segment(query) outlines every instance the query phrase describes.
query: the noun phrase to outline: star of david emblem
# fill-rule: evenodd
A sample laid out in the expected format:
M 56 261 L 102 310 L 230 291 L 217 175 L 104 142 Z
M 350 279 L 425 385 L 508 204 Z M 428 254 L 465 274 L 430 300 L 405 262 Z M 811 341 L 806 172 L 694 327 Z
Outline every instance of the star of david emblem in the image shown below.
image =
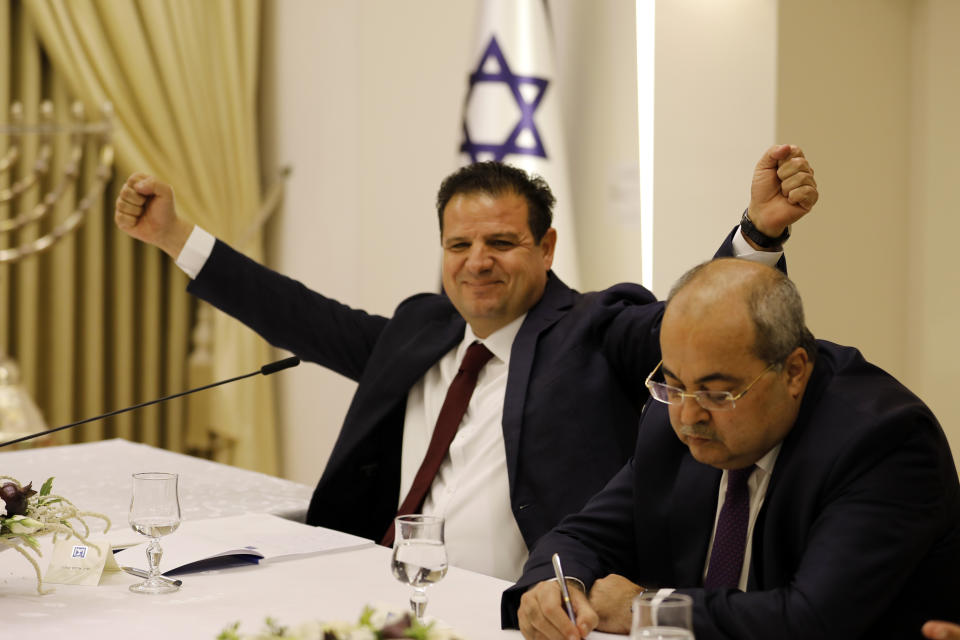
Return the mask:
M 469 76 L 469 88 L 466 98 L 462 125 L 464 138 L 459 151 L 469 154 L 472 162 L 489 159 L 501 161 L 508 155 L 515 154 L 548 158 L 534 119 L 534 114 L 541 102 L 549 82 L 546 78 L 516 75 L 511 69 L 494 35 L 482 55 L 476 68 Z M 508 119 L 505 138 L 503 131 L 484 130 L 484 124 L 477 121 L 489 118 Z M 471 111 L 480 101 L 489 112 L 471 118 Z M 517 123 L 512 122 L 514 107 L 519 110 Z M 488 113 L 497 110 L 500 115 Z

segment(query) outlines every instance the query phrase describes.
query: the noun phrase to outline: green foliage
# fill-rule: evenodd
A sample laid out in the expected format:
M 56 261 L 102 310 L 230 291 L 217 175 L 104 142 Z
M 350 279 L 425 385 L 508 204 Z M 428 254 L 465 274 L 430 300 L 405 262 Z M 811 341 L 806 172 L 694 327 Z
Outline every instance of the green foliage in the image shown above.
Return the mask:
M 268 616 L 265 620 L 265 624 L 268 632 L 273 636 L 282 637 L 286 637 L 287 628 L 281 625 L 274 619 Z
M 241 640 L 238 631 L 240 623 L 237 621 L 223 629 L 217 636 L 216 640 Z
M 280 624 L 273 618 L 267 617 L 260 632 L 252 635 L 241 633 L 239 621 L 227 626 L 216 636 L 216 640 L 296 640 L 308 637 L 315 638 L 318 629 L 322 631 L 323 640 L 343 640 L 356 631 L 369 630 L 377 640 L 388 640 L 401 638 L 415 640 L 461 640 L 460 636 L 449 630 L 436 629 L 434 622 L 425 625 L 419 622 L 406 612 L 401 614 L 394 612 L 388 614 L 387 621 L 380 623 L 376 622 L 385 618 L 375 608 L 365 605 L 356 623 L 326 623 L 320 622 L 310 623 L 302 627 L 292 628 Z

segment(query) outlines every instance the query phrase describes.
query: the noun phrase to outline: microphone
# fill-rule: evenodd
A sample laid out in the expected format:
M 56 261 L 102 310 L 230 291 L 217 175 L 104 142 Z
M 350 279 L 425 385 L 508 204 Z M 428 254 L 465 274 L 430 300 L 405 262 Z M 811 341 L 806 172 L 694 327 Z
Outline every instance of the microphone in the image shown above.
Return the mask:
M 134 405 L 129 407 L 113 411 L 58 427 L 0 443 L 0 448 L 84 424 L 176 398 L 186 395 L 260 374 L 269 375 L 298 365 L 301 361 L 296 357 L 289 357 L 264 365 L 258 370 L 253 372 L 199 387 L 168 396 Z

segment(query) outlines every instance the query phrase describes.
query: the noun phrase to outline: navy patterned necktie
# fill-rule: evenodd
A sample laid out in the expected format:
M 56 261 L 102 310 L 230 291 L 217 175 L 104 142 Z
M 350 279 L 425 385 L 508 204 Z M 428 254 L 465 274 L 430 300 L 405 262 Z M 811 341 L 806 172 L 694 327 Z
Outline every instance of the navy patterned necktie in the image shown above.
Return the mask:
M 479 372 L 494 355 L 480 342 L 474 342 L 468 348 L 456 375 L 449 387 L 423 461 L 415 477 L 408 493 L 398 510 L 397 515 L 405 515 L 417 512 L 421 509 L 433 480 L 437 473 L 464 416 L 478 379 Z M 395 534 L 395 523 L 391 522 L 381 542 L 385 546 L 392 546 Z
M 743 469 L 728 471 L 725 499 L 718 519 L 710 561 L 704 583 L 705 588 L 738 588 L 745 554 L 750 507 L 748 481 L 756 467 L 752 465 Z

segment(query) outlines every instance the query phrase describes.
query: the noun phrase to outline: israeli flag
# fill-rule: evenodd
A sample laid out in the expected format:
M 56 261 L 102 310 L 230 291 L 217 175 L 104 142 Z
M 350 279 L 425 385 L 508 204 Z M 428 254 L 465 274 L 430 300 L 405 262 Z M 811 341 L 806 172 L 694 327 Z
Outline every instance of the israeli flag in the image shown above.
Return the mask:
M 463 164 L 491 160 L 502 161 L 543 177 L 556 197 L 553 225 L 557 230 L 558 240 L 552 269 L 569 286 L 578 289 L 580 280 L 564 138 L 560 114 L 560 96 L 556 82 L 556 69 L 554 49 L 543 0 L 482 0 L 477 21 L 477 36 L 468 73 L 468 87 L 464 105 L 460 157 Z

